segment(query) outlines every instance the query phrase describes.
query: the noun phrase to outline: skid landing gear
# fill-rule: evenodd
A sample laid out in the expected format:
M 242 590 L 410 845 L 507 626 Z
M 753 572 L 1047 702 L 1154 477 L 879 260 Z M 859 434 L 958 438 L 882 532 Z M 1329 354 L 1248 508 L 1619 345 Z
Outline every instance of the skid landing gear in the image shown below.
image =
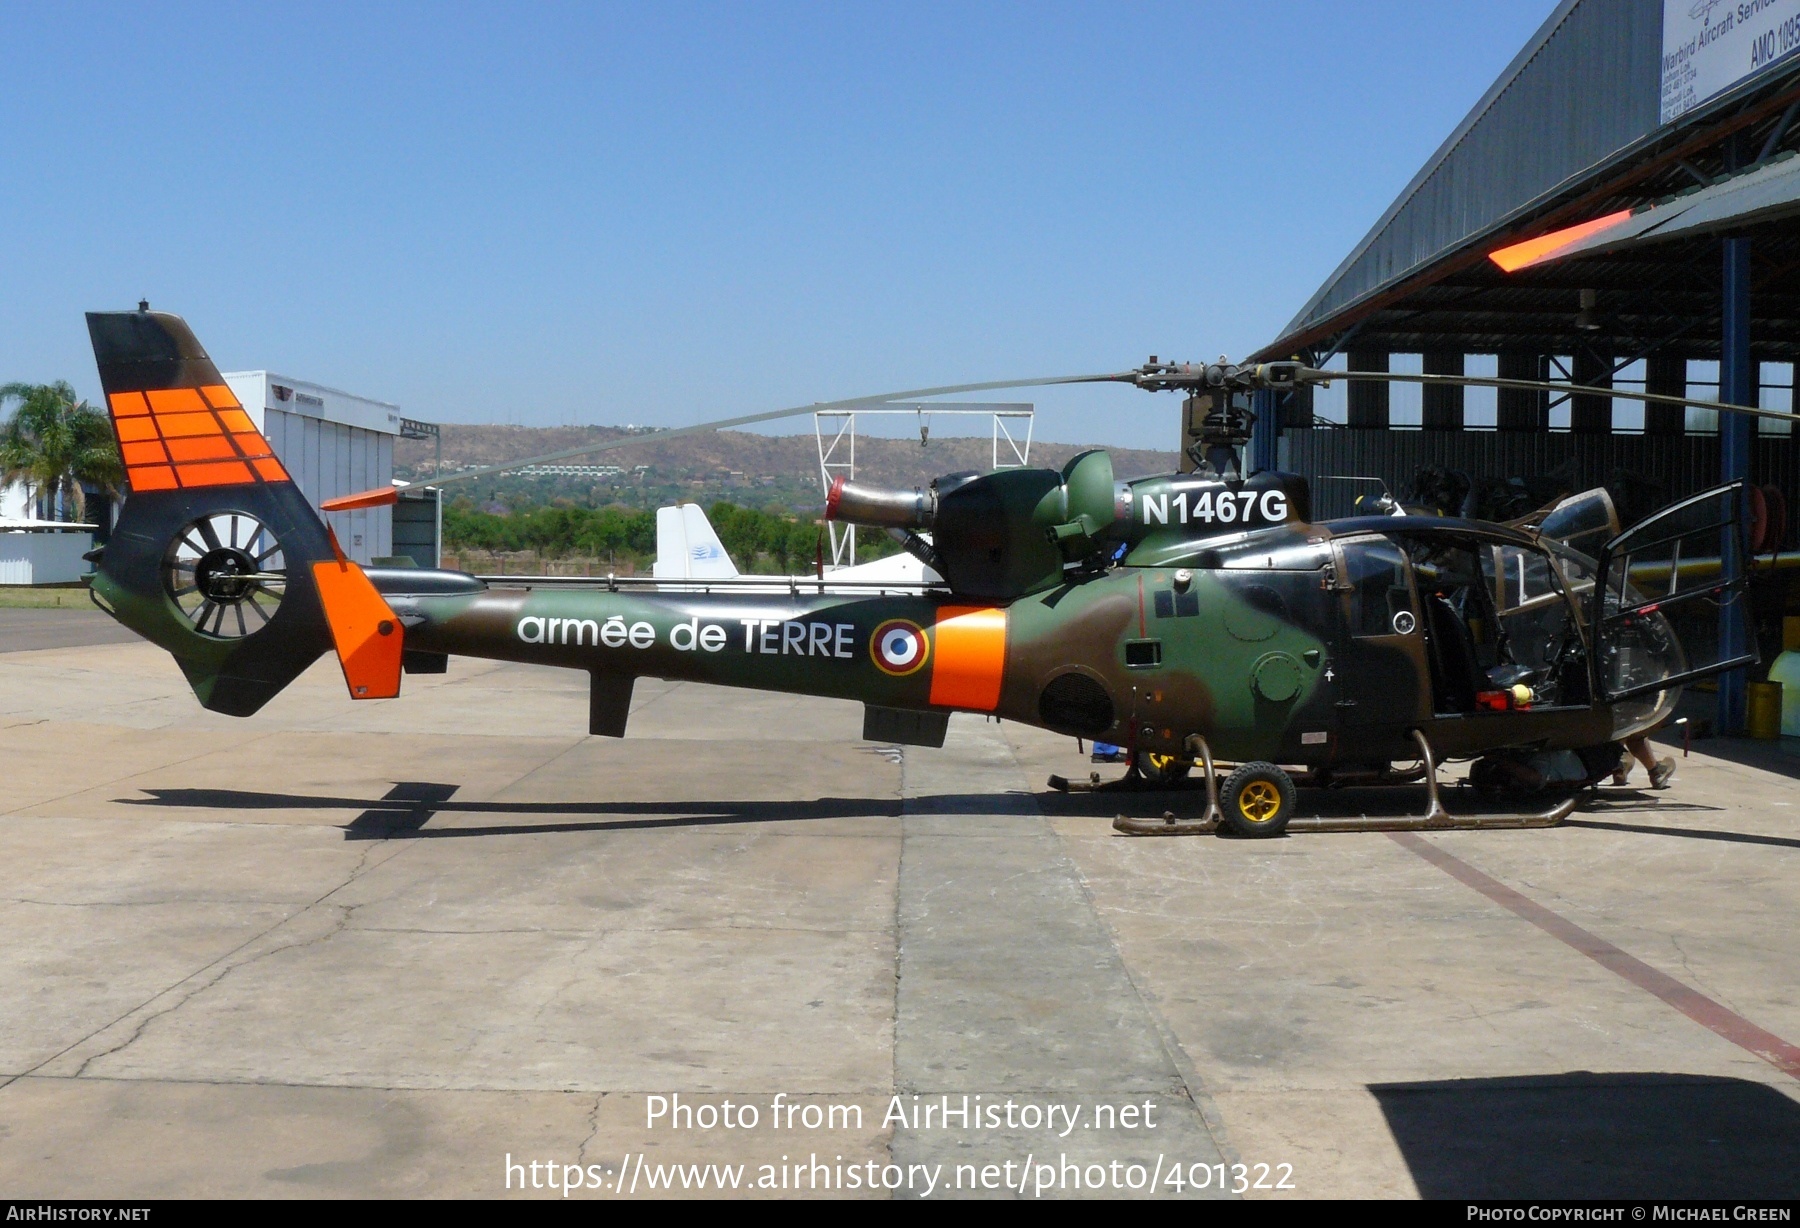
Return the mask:
M 1260 823 L 1254 821 L 1254 813 L 1267 800 L 1255 793 L 1242 818 L 1250 822 L 1233 822 L 1241 816 L 1227 815 L 1220 805 L 1219 788 L 1210 749 L 1204 738 L 1194 734 L 1188 740 L 1189 753 L 1203 762 L 1208 804 L 1199 818 L 1182 819 L 1167 811 L 1160 819 L 1119 815 L 1112 826 L 1122 834 L 1144 836 L 1206 835 L 1225 827 L 1244 836 L 1272 836 L 1294 831 L 1312 832 L 1478 830 L 1526 829 L 1559 826 L 1576 808 L 1580 795 L 1572 795 L 1542 813 L 1462 816 L 1452 815 L 1443 807 L 1439 793 L 1435 754 L 1422 731 L 1412 731 L 1421 752 L 1427 793 L 1426 813 L 1418 816 L 1322 816 L 1288 817 L 1274 814 Z M 1233 782 L 1248 768 L 1272 770 L 1285 782 L 1286 774 L 1271 765 L 1246 765 L 1233 775 Z M 1236 793 L 1227 801 L 1236 803 Z
M 1171 812 L 1166 812 L 1160 819 L 1138 818 L 1121 815 L 1115 818 L 1114 829 L 1132 835 L 1165 836 L 1210 834 L 1222 826 L 1224 817 L 1219 800 L 1219 785 L 1209 744 L 1199 735 L 1192 735 L 1187 741 L 1187 748 L 1191 756 L 1202 761 L 1206 802 L 1203 814 L 1198 819 L 1179 819 Z M 1052 777 L 1053 787 L 1058 778 Z
M 1056 774 L 1050 775 L 1046 784 L 1053 790 L 1065 793 L 1113 792 L 1157 792 L 1182 790 L 1197 787 L 1187 774 L 1188 769 L 1185 763 L 1170 756 L 1155 755 L 1148 752 L 1136 752 L 1123 776 L 1104 782 L 1098 772 L 1090 772 L 1086 780 L 1075 780 Z

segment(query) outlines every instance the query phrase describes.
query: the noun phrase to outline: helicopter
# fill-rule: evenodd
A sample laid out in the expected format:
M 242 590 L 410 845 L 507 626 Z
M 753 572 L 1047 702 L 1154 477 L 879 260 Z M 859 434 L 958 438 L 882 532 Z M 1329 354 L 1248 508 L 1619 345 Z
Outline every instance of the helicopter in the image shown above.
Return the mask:
M 887 531 L 936 578 L 913 584 L 785 577 L 785 589 L 614 577 L 544 587 L 427 568 L 359 567 L 288 475 L 182 317 L 138 308 L 86 317 L 130 489 L 109 542 L 93 553 L 92 600 L 125 626 L 171 653 L 206 709 L 248 718 L 328 651 L 336 653 L 352 700 L 396 697 L 405 673 L 444 673 L 453 654 L 582 670 L 590 674 L 590 733 L 624 737 L 635 679 L 644 676 L 859 700 L 865 740 L 941 747 L 953 712 L 978 713 L 1122 746 L 1173 768 L 1202 768 L 1208 805 L 1200 817 L 1118 821 L 1125 833 L 1280 836 L 1293 821 L 1297 784 L 1360 784 L 1398 780 L 1394 765 L 1421 762 L 1431 804 L 1418 826 L 1536 825 L 1561 820 L 1574 801 L 1543 815 L 1450 817 L 1437 797 L 1437 761 L 1455 757 L 1498 766 L 1559 756 L 1616 763 L 1618 742 L 1667 720 L 1683 683 L 1755 660 L 1676 630 L 1704 624 L 1745 590 L 1741 483 L 1702 492 L 1622 530 L 1604 492 L 1587 492 L 1512 525 L 1389 510 L 1314 524 L 1306 478 L 1283 472 L 1246 473 L 1240 456 L 1253 422 L 1247 395 L 1343 378 L 1296 363 L 1147 364 L 1130 372 L 916 390 L 906 395 L 1106 380 L 1183 394 L 1200 429 L 1191 472 L 1118 481 L 1105 450 L 1084 451 L 1062 467 L 951 474 L 908 492 L 837 479 L 827 497 L 828 518 Z M 327 512 L 394 501 L 385 488 L 322 503 Z M 702 430 L 815 410 L 813 406 L 682 429 Z M 1526 381 L 1400 375 L 1383 377 L 1510 385 Z

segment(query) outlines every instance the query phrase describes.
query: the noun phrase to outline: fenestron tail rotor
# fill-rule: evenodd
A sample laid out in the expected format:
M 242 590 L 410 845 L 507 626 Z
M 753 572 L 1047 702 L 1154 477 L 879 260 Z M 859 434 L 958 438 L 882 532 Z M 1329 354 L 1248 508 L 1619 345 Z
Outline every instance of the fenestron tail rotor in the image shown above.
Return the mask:
M 352 698 L 380 698 L 398 693 L 403 631 L 363 572 L 343 556 L 324 525 L 182 318 L 142 307 L 136 312 L 91 313 L 87 321 L 130 491 L 111 539 L 99 552 L 91 593 L 119 621 L 171 652 L 206 707 L 239 716 L 254 713 L 321 655 L 336 648 Z
M 172 540 L 162 568 L 166 591 L 199 633 L 219 639 L 242 639 L 267 627 L 278 612 L 288 581 L 285 558 L 278 538 L 264 522 L 247 512 L 225 511 L 205 515 L 189 524 Z

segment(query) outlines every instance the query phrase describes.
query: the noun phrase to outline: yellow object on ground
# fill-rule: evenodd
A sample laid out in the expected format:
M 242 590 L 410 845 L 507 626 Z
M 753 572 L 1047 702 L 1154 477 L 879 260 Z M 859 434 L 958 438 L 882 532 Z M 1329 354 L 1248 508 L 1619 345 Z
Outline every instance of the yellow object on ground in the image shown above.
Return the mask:
M 1781 682 L 1777 681 L 1751 682 L 1747 684 L 1747 731 L 1752 737 L 1771 740 L 1779 737 L 1783 731 L 1783 702 L 1784 688 Z
M 1783 647 L 1784 651 L 1800 650 L 1800 616 L 1785 616 L 1783 620 Z
M 1784 736 L 1800 736 L 1800 651 L 1790 650 L 1779 654 L 1770 666 L 1769 681 L 1782 684 L 1781 716 L 1780 731 Z

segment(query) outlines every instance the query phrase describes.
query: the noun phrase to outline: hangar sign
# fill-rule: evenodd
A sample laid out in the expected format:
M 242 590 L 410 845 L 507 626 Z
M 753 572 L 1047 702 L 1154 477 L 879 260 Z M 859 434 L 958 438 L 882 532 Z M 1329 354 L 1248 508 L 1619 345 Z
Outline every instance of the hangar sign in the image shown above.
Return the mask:
M 1800 49 L 1800 0 L 1664 0 L 1660 122 L 1667 124 L 1693 108 Z

